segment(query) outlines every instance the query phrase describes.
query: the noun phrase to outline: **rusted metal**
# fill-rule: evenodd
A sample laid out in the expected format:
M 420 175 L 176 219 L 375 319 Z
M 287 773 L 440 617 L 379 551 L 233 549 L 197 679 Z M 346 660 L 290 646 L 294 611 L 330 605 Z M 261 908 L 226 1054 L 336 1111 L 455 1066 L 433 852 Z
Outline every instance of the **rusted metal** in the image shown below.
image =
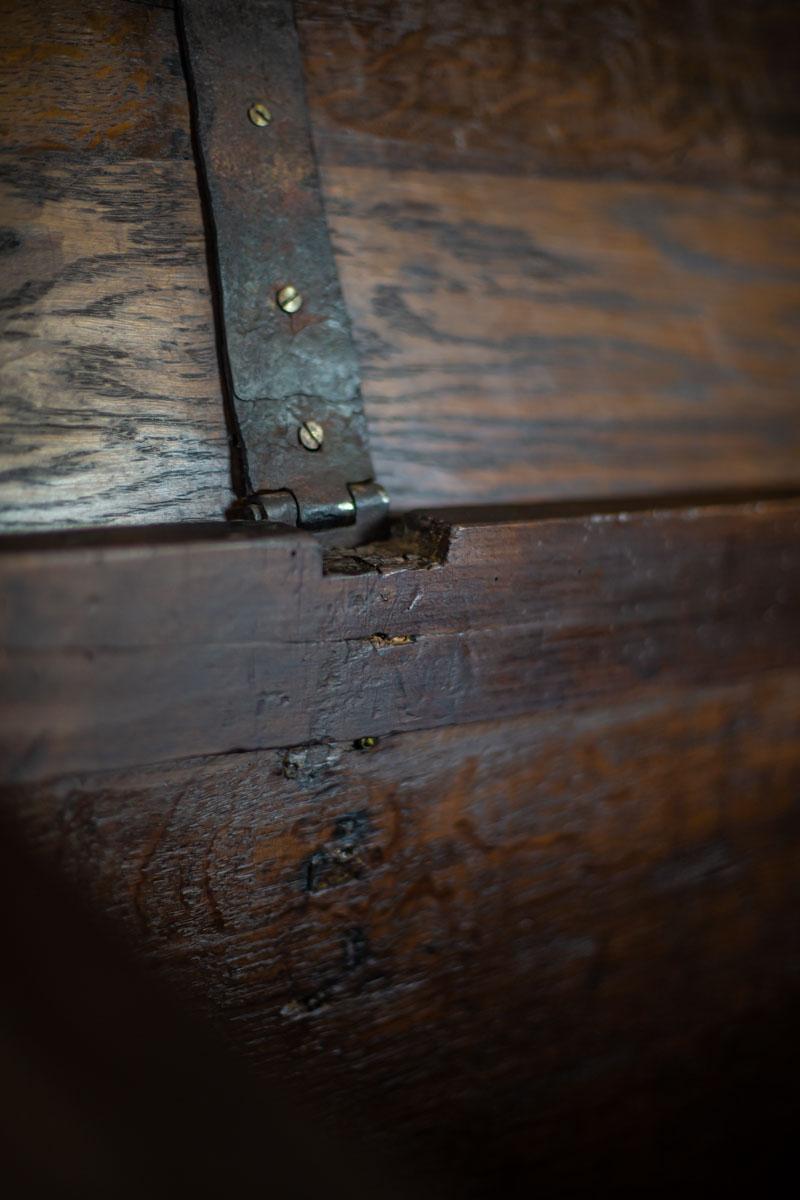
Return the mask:
M 251 512 L 291 511 L 290 494 L 301 526 L 314 529 L 357 524 L 357 505 L 367 505 L 358 522 L 370 536 L 386 514 L 386 496 L 374 481 L 360 390 L 359 369 L 328 234 L 306 108 L 301 59 L 290 0 L 180 0 L 179 14 L 219 297 L 221 351 L 241 465 L 240 491 Z M 324 429 L 324 442 L 311 455 L 297 435 L 313 421 Z M 254 122 L 252 112 L 264 110 L 270 120 Z M 273 492 L 283 493 L 277 506 L 268 499 Z

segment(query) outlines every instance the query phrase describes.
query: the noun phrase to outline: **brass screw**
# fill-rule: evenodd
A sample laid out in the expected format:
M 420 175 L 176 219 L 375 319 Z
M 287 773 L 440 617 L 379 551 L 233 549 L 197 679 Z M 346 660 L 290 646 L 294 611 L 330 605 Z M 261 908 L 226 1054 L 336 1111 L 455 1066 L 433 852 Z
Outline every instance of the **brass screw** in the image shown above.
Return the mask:
M 310 451 L 316 451 L 320 449 L 324 440 L 324 430 L 321 424 L 313 419 L 310 419 L 303 422 L 298 431 L 299 440 L 302 446 Z
M 300 309 L 303 303 L 303 297 L 293 285 L 289 284 L 280 289 L 277 295 L 277 302 L 280 308 L 287 314 L 294 314 Z
M 378 738 L 373 736 L 366 736 L 355 739 L 353 745 L 356 750 L 364 751 L 374 749 L 378 744 Z
M 272 115 L 268 107 L 264 104 L 260 102 L 252 104 L 248 110 L 248 116 L 252 124 L 259 127 L 265 127 L 272 121 Z

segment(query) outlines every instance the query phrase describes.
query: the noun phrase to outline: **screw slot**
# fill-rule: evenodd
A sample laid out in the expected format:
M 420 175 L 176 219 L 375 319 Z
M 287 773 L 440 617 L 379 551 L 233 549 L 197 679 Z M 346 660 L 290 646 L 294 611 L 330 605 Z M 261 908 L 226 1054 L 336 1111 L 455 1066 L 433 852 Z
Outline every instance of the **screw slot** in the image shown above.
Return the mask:
M 284 312 L 291 315 L 297 312 L 301 307 L 303 303 L 303 297 L 293 285 L 290 284 L 285 286 L 278 291 L 276 299 L 279 306 Z
M 303 422 L 298 431 L 298 437 L 301 445 L 306 449 L 310 451 L 316 451 L 320 449 L 324 440 L 324 430 L 321 424 L 313 419 L 310 419 Z
M 252 124 L 258 127 L 264 127 L 271 123 L 272 115 L 269 109 L 265 104 L 259 102 L 252 104 L 248 110 L 248 116 Z

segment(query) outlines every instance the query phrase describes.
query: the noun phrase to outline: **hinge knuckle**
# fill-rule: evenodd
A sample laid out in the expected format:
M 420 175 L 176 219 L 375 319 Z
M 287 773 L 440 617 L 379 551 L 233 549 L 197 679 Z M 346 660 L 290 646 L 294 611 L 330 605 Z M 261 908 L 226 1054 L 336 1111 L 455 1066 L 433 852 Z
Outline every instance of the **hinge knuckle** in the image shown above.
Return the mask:
M 385 527 L 389 511 L 389 498 L 382 486 L 372 481 L 348 485 L 349 500 L 341 505 L 343 520 L 329 520 L 326 514 L 315 513 L 310 519 L 307 513 L 304 520 L 295 498 L 289 491 L 261 492 L 236 503 L 229 514 L 232 519 L 256 521 L 295 526 L 322 534 L 334 530 L 336 544 L 345 545 L 363 544 L 377 538 Z

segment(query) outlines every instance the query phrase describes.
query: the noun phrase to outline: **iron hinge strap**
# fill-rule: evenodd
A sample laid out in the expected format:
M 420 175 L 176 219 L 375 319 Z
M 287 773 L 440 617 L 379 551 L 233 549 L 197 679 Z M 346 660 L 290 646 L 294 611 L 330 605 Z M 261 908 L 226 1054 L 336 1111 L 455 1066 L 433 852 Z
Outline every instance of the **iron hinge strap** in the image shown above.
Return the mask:
M 239 462 L 235 489 L 243 498 L 237 512 L 284 519 L 313 530 L 351 525 L 360 539 L 373 534 L 386 515 L 389 500 L 374 478 L 360 387 L 360 374 L 327 227 L 306 104 L 302 64 L 291 0 L 179 0 L 178 10 L 210 246 L 216 274 L 220 352 Z

